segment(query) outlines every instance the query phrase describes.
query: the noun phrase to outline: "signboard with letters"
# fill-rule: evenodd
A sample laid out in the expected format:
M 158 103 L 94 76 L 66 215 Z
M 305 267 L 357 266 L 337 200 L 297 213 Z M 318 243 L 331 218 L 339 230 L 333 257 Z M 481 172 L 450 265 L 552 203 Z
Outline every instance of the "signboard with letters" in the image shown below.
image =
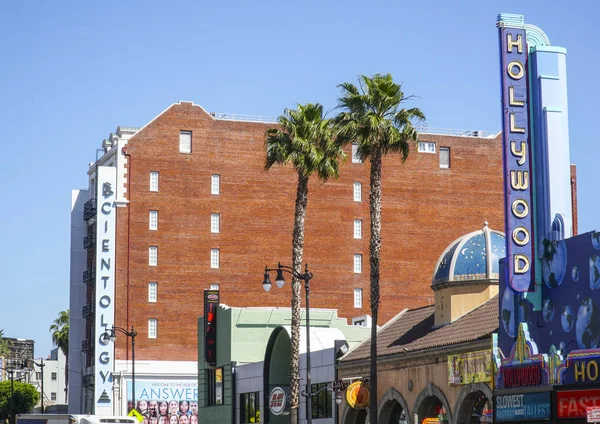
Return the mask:
M 463 353 L 448 356 L 448 380 L 450 385 L 459 385 L 483 382 L 492 382 L 492 358 L 491 349 L 478 351 Z
M 587 418 L 587 407 L 600 407 L 600 389 L 593 389 L 591 390 L 583 390 L 561 391 L 556 391 L 557 418 Z
M 219 306 L 219 290 L 204 290 L 204 355 L 207 366 L 216 366 L 217 364 L 217 314 Z
M 551 392 L 541 392 L 539 393 L 528 393 L 499 395 L 495 397 L 494 411 L 496 418 L 496 422 L 517 422 L 532 421 L 547 420 L 551 419 Z

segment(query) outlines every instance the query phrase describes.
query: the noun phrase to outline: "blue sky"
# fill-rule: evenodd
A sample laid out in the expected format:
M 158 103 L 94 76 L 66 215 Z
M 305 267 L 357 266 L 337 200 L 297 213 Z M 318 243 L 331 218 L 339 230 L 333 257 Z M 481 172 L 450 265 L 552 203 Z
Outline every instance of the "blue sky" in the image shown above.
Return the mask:
M 595 210 L 599 207 L 593 178 L 600 152 L 595 122 L 600 91 L 595 81 L 600 55 L 596 26 L 600 5 L 597 0 L 579 1 L 576 7 L 561 1 L 371 1 L 224 1 L 106 1 L 102 2 L 7 0 L 0 4 L 0 121 L 3 131 L 0 188 L 3 205 L 0 209 L 0 279 L 2 286 L 0 325 L 8 336 L 35 339 L 37 357 L 48 355 L 52 343 L 47 329 L 60 310 L 68 308 L 69 266 L 69 213 L 71 189 L 87 187 L 86 171 L 102 141 L 120 125 L 142 126 L 175 101 L 192 100 L 210 111 L 274 116 L 298 103 L 319 102 L 329 109 L 335 107 L 341 81 L 355 82 L 358 74 L 389 73 L 404 84 L 405 91 L 420 96 L 414 103 L 426 113 L 430 127 L 500 131 L 501 125 L 496 15 L 501 12 L 525 14 L 526 22 L 542 27 L 554 45 L 567 47 L 571 154 L 571 162 L 578 165 L 580 233 L 598 228 Z

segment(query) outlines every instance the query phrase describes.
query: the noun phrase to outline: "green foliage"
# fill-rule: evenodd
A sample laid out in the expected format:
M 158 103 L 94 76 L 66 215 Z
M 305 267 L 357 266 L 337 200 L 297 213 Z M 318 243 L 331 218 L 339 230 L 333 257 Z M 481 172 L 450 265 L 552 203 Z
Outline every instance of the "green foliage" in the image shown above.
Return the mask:
M 66 357 L 68 357 L 69 326 L 69 310 L 65 311 L 61 311 L 58 316 L 50 327 L 50 331 L 52 334 L 52 338 L 54 345 L 58 347 L 63 352 Z
M 14 380 L 14 396 L 11 397 L 11 380 L 0 382 L 0 420 L 5 420 L 17 414 L 30 413 L 38 402 L 40 394 L 33 385 Z
M 4 337 L 4 329 L 0 330 L 0 357 L 8 357 L 11 352 L 10 347 L 11 349 L 12 343 L 10 340 L 6 340 Z

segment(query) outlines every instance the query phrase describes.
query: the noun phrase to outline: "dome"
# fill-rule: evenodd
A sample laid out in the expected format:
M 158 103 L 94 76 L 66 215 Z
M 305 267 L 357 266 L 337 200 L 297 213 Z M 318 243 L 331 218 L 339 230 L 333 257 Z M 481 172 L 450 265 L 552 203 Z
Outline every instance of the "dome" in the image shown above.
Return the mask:
M 437 261 L 432 282 L 432 288 L 450 282 L 457 282 L 491 280 L 499 280 L 499 265 L 498 260 L 505 257 L 505 237 L 502 232 L 490 229 L 486 221 L 482 230 L 474 231 L 459 238 L 448 246 Z

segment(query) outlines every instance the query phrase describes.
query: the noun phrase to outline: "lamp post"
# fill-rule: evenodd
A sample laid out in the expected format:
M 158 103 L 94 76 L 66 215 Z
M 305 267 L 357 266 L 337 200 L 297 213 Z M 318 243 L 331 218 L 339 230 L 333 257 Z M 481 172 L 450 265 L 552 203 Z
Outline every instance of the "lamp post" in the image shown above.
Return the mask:
M 306 358 L 307 370 L 307 387 L 310 392 L 311 388 L 311 373 L 310 350 L 310 306 L 309 302 L 310 290 L 310 281 L 313 277 L 313 274 L 309 272 L 307 263 L 305 266 L 305 271 L 303 274 L 296 271 L 291 267 L 283 265 L 279 261 L 277 268 L 269 268 L 265 266 L 265 270 L 263 284 L 263 289 L 267 292 L 269 292 L 272 286 L 269 274 L 270 271 L 277 271 L 276 279 L 275 282 L 278 288 L 282 288 L 284 286 L 285 282 L 283 275 L 284 272 L 291 274 L 295 278 L 304 281 L 305 287 L 306 311 L 306 344 L 307 354 Z M 309 396 L 305 396 L 307 400 L 307 420 L 308 424 L 312 424 L 312 398 Z
M 340 405 L 342 401 L 341 392 L 341 388 L 339 384 L 335 382 L 331 382 L 331 386 L 327 385 L 323 387 L 315 392 L 310 392 L 302 391 L 301 394 L 304 397 L 308 399 L 313 399 L 311 398 L 324 390 L 335 392 L 335 399 L 336 405 Z M 310 421 L 312 421 L 312 409 L 307 417 L 310 417 Z
M 128 331 L 124 328 L 118 327 L 113 325 L 113 326 L 108 332 L 108 338 L 114 343 L 116 340 L 116 333 L 119 332 L 126 336 L 131 338 L 132 354 L 132 394 L 133 410 L 136 406 L 135 389 L 135 338 L 137 334 L 132 324 L 131 331 Z

